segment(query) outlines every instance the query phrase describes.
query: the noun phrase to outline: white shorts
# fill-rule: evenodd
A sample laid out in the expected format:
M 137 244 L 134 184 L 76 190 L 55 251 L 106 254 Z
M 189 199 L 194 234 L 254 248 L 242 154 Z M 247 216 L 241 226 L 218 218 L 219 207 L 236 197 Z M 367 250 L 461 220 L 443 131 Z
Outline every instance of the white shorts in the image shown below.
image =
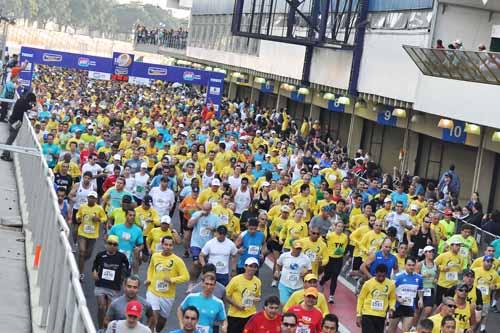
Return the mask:
M 159 311 L 160 315 L 164 318 L 168 318 L 170 313 L 173 306 L 174 300 L 173 298 L 166 298 L 160 297 L 156 295 L 149 291 L 146 294 L 146 298 L 149 303 L 151 304 L 153 311 Z

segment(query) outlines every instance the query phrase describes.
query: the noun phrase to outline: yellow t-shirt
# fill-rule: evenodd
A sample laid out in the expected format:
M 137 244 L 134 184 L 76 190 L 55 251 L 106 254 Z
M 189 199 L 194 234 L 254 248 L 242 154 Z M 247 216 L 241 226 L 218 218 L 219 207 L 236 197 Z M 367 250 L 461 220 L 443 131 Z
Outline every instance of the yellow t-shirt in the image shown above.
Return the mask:
M 308 236 L 308 227 L 306 223 L 301 221 L 302 222 L 297 222 L 294 220 L 289 221 L 281 230 L 279 238 L 283 241 L 283 248 L 290 249 L 294 240 L 300 239 Z
M 440 313 L 437 313 L 437 314 L 428 318 L 430 320 L 434 323 L 432 333 L 440 333 L 441 331 L 441 326 L 443 318 Z
M 348 243 L 348 238 L 346 234 L 344 233 L 338 234 L 335 232 L 329 232 L 326 237 L 327 241 L 327 251 L 329 255 L 329 257 L 334 258 L 341 258 L 344 256 L 346 248 L 349 242 Z
M 231 298 L 237 303 L 241 304 L 246 307 L 244 310 L 240 310 L 230 304 L 228 311 L 228 316 L 240 318 L 246 318 L 256 313 L 256 304 L 255 298 L 260 298 L 261 294 L 261 280 L 254 275 L 251 280 L 246 279 L 243 273 L 232 278 L 226 288 L 226 295 Z
M 154 253 L 162 252 L 163 250 L 161 242 L 161 239 L 166 236 L 168 236 L 172 237 L 172 231 L 170 228 L 165 231 L 163 231 L 159 226 L 158 228 L 154 228 L 148 233 L 146 241 L 151 252 Z
M 142 205 L 135 208 L 136 216 L 136 223 L 139 227 L 143 228 L 143 234 L 148 235 L 151 230 L 156 227 L 160 227 L 160 219 L 157 210 L 152 207 L 148 209 L 144 209 Z
M 102 207 L 96 204 L 91 207 L 86 204 L 82 204 L 78 210 L 76 217 L 77 221 L 81 221 L 78 230 L 78 235 L 86 238 L 93 239 L 98 239 L 99 235 L 100 224 L 107 221 L 106 213 Z M 94 216 L 98 217 L 100 221 L 94 222 L 93 220 Z
M 207 201 L 213 204 L 218 202 L 220 199 L 223 193 L 223 191 L 219 189 L 217 192 L 213 192 L 211 188 L 207 188 L 200 193 L 197 202 L 200 206 L 201 205 Z
M 377 234 L 375 231 L 371 230 L 364 235 L 359 244 L 360 244 L 360 249 L 362 252 L 362 256 L 363 260 L 365 260 L 369 254 L 373 253 L 379 250 L 383 240 L 386 236 L 385 234 L 381 232 Z M 405 267 L 403 266 L 405 265 L 401 266 L 399 267 Z
M 152 255 L 147 274 L 147 280 L 152 283 L 148 286 L 148 291 L 159 297 L 174 299 L 176 294 L 176 284 L 187 282 L 189 279 L 189 273 L 183 260 L 174 254 L 167 256 L 162 255 L 162 253 L 156 253 Z M 167 276 L 170 280 L 170 282 L 164 281 Z
M 324 266 L 328 263 L 329 257 L 326 244 L 322 238 L 320 238 L 314 243 L 309 237 L 306 237 L 299 240 L 302 244 L 302 252 L 311 260 L 312 266 L 312 273 L 318 276 L 318 271 L 320 266 Z
M 500 288 L 500 278 L 496 270 L 493 268 L 486 270 L 482 267 L 474 269 L 475 275 L 475 286 L 481 291 L 483 303 L 486 307 L 486 304 L 490 304 L 491 300 L 492 289 L 491 286 L 495 286 L 495 290 L 496 289 Z
M 363 285 L 357 301 L 357 316 L 366 315 L 381 317 L 385 318 L 388 310 L 390 309 L 394 310 L 396 301 L 395 285 L 394 281 L 386 278 L 382 283 L 378 282 L 376 278 L 372 278 Z
M 227 225 L 229 224 L 231 220 L 233 215 L 233 211 L 229 208 L 224 208 L 221 204 L 217 204 L 212 207 L 212 213 L 217 216 L 219 217 L 221 226 L 222 225 Z
M 300 290 L 295 291 L 290 297 L 287 302 L 283 307 L 283 312 L 285 313 L 291 307 L 295 305 L 299 305 L 303 303 L 304 301 L 304 289 L 300 289 Z M 315 307 L 319 310 L 325 315 L 330 313 L 328 305 L 326 301 L 326 299 L 323 293 L 318 293 L 317 305 L 316 303 Z
M 462 271 L 463 268 L 464 258 L 457 254 L 456 255 L 449 251 L 441 254 L 435 259 L 435 264 L 438 266 L 439 272 L 440 270 L 437 285 L 438 285 L 444 288 L 450 288 L 459 283 L 458 277 L 458 273 Z M 449 271 L 445 273 L 444 269 L 448 266 Z
M 470 304 L 466 302 L 464 307 L 460 308 L 457 303 L 457 307 L 455 310 L 454 316 L 456 323 L 456 332 L 463 332 L 466 330 L 471 328 L 470 317 L 471 319 L 471 306 Z
M 361 257 L 363 253 L 362 252 L 360 243 L 365 234 L 371 230 L 369 226 L 365 225 L 358 228 L 358 229 L 351 233 L 350 237 L 350 241 L 353 246 L 354 246 L 353 257 Z
M 281 231 L 286 224 L 294 222 L 291 218 L 285 219 L 280 215 L 273 219 L 271 224 L 269 228 L 269 232 L 272 237 L 273 237 L 279 238 Z

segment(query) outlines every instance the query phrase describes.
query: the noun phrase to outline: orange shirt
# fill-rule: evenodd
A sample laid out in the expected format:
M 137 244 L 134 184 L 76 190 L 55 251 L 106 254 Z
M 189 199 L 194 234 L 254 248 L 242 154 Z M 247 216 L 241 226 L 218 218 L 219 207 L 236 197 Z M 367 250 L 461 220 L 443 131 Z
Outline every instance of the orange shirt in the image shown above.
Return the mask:
M 197 210 L 197 199 L 195 199 L 190 195 L 183 199 L 178 208 L 184 211 L 184 216 L 188 221 L 193 213 Z

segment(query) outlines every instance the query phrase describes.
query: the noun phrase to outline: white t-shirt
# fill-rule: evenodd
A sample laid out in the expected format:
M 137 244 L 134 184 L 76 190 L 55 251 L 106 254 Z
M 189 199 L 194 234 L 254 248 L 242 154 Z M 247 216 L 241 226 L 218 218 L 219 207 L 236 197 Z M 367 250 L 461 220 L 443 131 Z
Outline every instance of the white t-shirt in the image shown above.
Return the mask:
M 387 224 L 388 227 L 395 227 L 397 231 L 397 237 L 400 242 L 404 241 L 403 240 L 404 235 L 405 231 L 405 226 L 408 227 L 413 227 L 413 225 L 408 214 L 405 213 L 399 214 L 396 212 L 392 212 L 388 214 L 385 217 Z
M 241 175 L 238 177 L 234 177 L 234 175 L 228 177 L 228 181 L 230 185 L 233 192 L 237 190 L 241 185 Z
M 132 328 L 128 328 L 126 322 L 126 320 L 117 320 L 110 322 L 106 331 L 106 333 L 151 333 L 151 330 L 145 325 L 139 322 L 137 323 L 136 327 Z
M 138 198 L 143 199 L 146 194 L 146 187 L 148 183 L 150 176 L 147 174 L 141 175 L 138 171 L 135 175 L 135 185 L 134 190 L 132 193 Z
M 85 172 L 89 171 L 91 172 L 93 176 L 95 176 L 99 173 L 101 173 L 103 172 L 103 168 L 99 165 L 97 163 L 93 165 L 92 165 L 88 162 L 84 164 L 82 168 L 82 176 Z M 96 179 L 95 178 L 91 180 L 91 184 L 94 186 L 92 187 L 96 187 L 97 185 Z
M 168 215 L 175 202 L 175 196 L 172 190 L 167 188 L 165 191 L 162 191 L 159 186 L 151 189 L 149 193 L 153 200 L 153 206 L 158 212 L 160 216 Z
M 297 257 L 292 256 L 291 252 L 284 252 L 278 259 L 277 264 L 282 267 L 281 274 L 280 283 L 287 287 L 295 290 L 303 288 L 303 280 L 300 274 L 312 269 L 312 265 L 309 257 L 302 253 Z
M 235 256 L 237 253 L 237 249 L 235 245 L 232 241 L 227 238 L 222 242 L 218 241 L 216 237 L 207 242 L 204 246 L 201 251 L 204 254 L 208 256 L 208 262 L 215 265 L 217 274 L 228 274 L 230 269 L 229 264 L 230 255 Z
M 235 206 L 235 213 L 238 214 L 242 214 L 243 211 L 249 208 L 250 205 L 252 200 L 251 196 L 251 192 L 250 188 L 247 188 L 246 191 L 242 192 L 240 187 L 236 191 L 234 198 Z

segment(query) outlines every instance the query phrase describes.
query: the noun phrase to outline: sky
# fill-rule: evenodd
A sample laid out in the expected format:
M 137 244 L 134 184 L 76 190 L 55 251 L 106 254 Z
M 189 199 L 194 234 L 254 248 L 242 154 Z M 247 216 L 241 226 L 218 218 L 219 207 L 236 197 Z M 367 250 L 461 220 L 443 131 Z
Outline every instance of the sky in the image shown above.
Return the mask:
M 191 7 L 193 0 L 117 0 L 118 3 L 127 3 L 136 2 L 144 4 L 148 4 L 161 7 L 161 8 L 171 10 L 173 15 L 177 18 L 187 18 L 191 12 L 189 10 L 179 9 L 172 8 L 173 4 L 179 4 L 184 7 Z

